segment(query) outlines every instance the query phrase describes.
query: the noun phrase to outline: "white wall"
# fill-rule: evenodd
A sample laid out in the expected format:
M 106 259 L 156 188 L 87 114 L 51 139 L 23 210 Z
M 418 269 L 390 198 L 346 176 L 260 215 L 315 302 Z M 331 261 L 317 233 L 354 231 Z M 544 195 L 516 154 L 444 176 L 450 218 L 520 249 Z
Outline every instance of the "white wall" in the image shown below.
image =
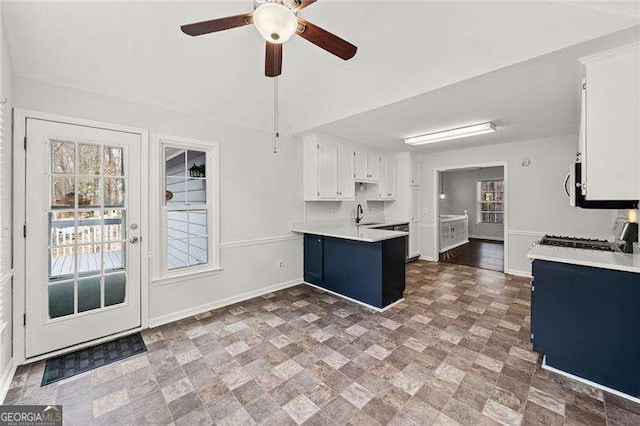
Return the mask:
M 0 400 L 2 400 L 12 377 L 11 348 L 12 324 L 11 288 L 12 272 L 12 241 L 11 228 L 12 212 L 11 159 L 12 155 L 11 142 L 11 109 L 13 102 L 13 95 L 12 91 L 13 79 L 11 59 L 4 31 L 4 26 L 0 15 L 0 100 L 6 98 L 7 102 L 4 106 L 4 126 L 1 149 L 2 155 L 0 167 L 1 171 L 0 180 L 0 281 L 0 300 L 2 300 L 2 311 L 0 319 L 0 323 L 5 324 L 0 336 Z
M 563 188 L 563 183 L 570 164 L 574 161 L 577 148 L 577 135 L 562 136 L 435 153 L 424 155 L 422 163 L 422 206 L 427 208 L 427 213 L 421 212 L 420 246 L 422 255 L 428 258 L 437 258 L 437 248 L 434 244 L 435 221 L 434 210 L 437 189 L 434 185 L 434 169 L 449 168 L 504 161 L 508 162 L 508 191 L 507 195 L 509 222 L 505 237 L 508 241 L 509 273 L 530 274 L 530 263 L 525 256 L 532 243 L 540 239 L 545 233 L 598 238 L 607 238 L 617 212 L 604 210 L 585 210 L 571 207 Z M 520 165 L 522 158 L 530 158 L 531 166 L 525 167 Z
M 489 167 L 475 170 L 462 170 L 443 172 L 443 188 L 447 197 L 443 200 L 439 200 L 440 210 L 440 214 L 464 214 L 465 209 L 468 213 L 469 217 L 469 236 L 473 238 L 504 239 L 504 228 L 503 224 L 478 223 L 477 206 L 477 182 L 480 180 L 499 180 L 503 179 L 503 167 Z
M 304 206 L 302 200 L 302 143 L 297 139 L 282 137 L 280 153 L 272 155 L 272 135 L 266 132 L 244 128 L 198 117 L 36 81 L 15 77 L 15 107 L 145 128 L 155 132 L 217 142 L 220 144 L 220 167 L 221 265 L 223 269 L 219 274 L 176 282 L 151 284 L 149 309 L 151 324 L 167 321 L 232 300 L 239 296 L 258 293 L 269 287 L 302 279 L 302 245 L 300 237 L 290 232 L 291 222 L 302 217 Z M 284 270 L 277 270 L 277 260 L 284 260 Z M 157 213 L 158 208 L 151 206 L 151 213 Z M 151 263 L 155 262 L 157 257 L 151 257 Z M 215 96 L 204 92 L 202 96 Z M 151 239 L 158 237 L 152 233 Z

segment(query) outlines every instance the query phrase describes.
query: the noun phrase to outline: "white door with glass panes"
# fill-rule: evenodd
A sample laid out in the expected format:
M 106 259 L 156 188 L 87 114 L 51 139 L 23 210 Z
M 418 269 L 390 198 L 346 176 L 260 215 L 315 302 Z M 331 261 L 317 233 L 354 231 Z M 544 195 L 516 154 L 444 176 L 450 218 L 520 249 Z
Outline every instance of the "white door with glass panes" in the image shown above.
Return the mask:
M 213 159 L 214 151 L 209 147 L 190 146 L 189 148 L 166 141 L 162 144 L 163 151 L 164 200 L 162 204 L 163 240 L 163 269 L 167 275 L 180 275 L 189 272 L 211 268 L 215 260 L 211 245 L 214 229 L 214 216 L 210 212 L 210 207 L 214 202 L 211 196 L 214 182 L 210 178 L 213 172 Z
M 26 358 L 32 357 L 134 329 L 141 325 L 141 275 L 140 221 L 141 183 L 140 160 L 141 135 L 132 133 L 29 118 L 26 123 L 27 146 L 26 166 Z

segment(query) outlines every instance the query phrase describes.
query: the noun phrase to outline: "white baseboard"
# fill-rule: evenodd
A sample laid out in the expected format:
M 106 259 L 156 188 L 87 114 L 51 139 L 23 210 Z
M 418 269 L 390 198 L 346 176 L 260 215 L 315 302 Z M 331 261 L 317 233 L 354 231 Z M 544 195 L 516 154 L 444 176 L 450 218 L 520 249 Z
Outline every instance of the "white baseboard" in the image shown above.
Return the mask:
M 303 279 L 299 278 L 249 292 L 207 303 L 154 318 L 149 320 L 149 328 L 151 328 L 166 324 L 196 315 L 206 312 L 210 310 L 219 308 L 240 302 L 272 292 L 295 286 L 303 283 Z
M 502 237 L 489 236 L 477 235 L 469 235 L 469 238 L 477 239 L 481 239 L 493 241 L 504 241 L 504 238 Z
M 400 303 L 404 301 L 404 297 L 388 305 L 383 308 L 379 308 L 368 304 L 338 293 L 331 291 L 319 286 L 306 282 L 302 283 L 320 290 L 334 295 L 349 301 L 360 305 L 377 312 L 383 312 Z
M 420 255 L 419 258 L 421 260 L 435 262 L 439 261 L 438 260 L 432 257 L 424 255 Z
M 530 272 L 526 271 L 523 271 L 510 269 L 505 273 L 512 275 L 529 278 L 532 278 L 532 276 Z
M 14 361 L 14 358 L 11 358 L 7 364 L 4 370 L 0 376 L 0 399 L 3 403 L 10 388 L 11 383 L 16 371 L 17 367 Z
M 616 390 L 580 377 L 563 371 L 553 367 L 546 364 L 546 356 L 543 356 L 542 368 L 556 373 L 588 385 L 618 396 L 633 402 L 640 405 L 640 399 L 636 397 L 626 394 Z

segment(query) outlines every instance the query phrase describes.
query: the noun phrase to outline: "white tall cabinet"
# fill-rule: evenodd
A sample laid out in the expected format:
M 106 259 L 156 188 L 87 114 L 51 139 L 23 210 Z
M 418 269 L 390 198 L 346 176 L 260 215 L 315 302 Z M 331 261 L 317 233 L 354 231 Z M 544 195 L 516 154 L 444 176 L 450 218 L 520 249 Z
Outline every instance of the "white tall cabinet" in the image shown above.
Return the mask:
M 396 199 L 397 193 L 397 163 L 394 157 L 385 155 L 380 157 L 380 178 L 378 188 L 378 196 L 380 200 L 392 200 Z
M 582 166 L 582 190 L 587 200 L 639 200 L 640 194 L 640 43 L 636 43 L 580 59 L 584 77 L 580 151 Z

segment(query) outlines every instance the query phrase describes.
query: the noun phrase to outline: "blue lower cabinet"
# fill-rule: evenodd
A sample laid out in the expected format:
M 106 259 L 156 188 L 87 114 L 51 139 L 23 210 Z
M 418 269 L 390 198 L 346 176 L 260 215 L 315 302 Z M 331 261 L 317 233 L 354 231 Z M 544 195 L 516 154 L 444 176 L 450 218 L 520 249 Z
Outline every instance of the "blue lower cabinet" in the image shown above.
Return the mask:
M 306 281 L 312 283 L 322 282 L 323 278 L 324 248 L 324 237 L 315 235 L 305 235 L 304 242 L 304 276 Z
M 405 262 L 404 251 L 405 237 L 396 238 L 372 243 L 306 234 L 304 238 L 304 277 L 305 281 L 342 295 L 376 307 L 382 308 L 402 298 L 405 287 Z
M 545 261 L 535 260 L 533 264 L 533 275 L 531 309 L 531 328 L 534 351 L 545 355 L 547 365 L 635 397 L 640 397 L 640 274 Z

